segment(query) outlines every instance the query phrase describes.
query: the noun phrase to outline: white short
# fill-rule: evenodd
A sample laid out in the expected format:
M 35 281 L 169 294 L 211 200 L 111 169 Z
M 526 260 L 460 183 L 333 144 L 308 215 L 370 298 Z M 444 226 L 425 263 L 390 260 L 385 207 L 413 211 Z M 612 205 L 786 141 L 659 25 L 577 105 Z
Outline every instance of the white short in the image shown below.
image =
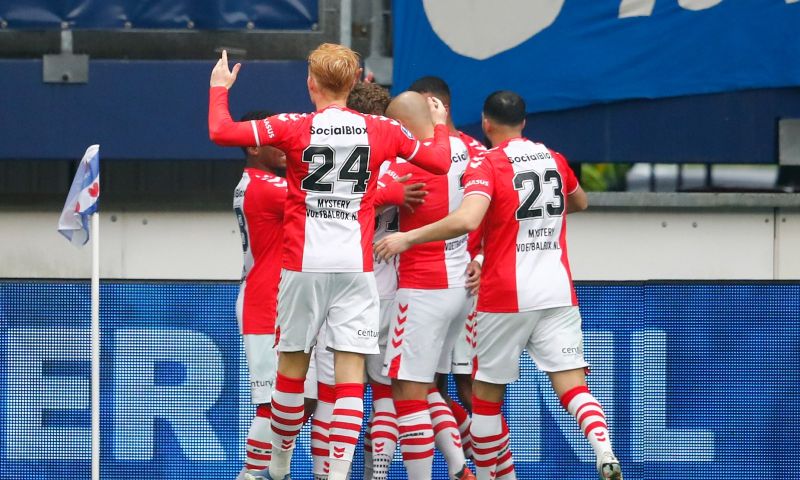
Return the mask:
M 277 327 L 279 331 L 279 351 L 301 351 L 310 352 L 316 341 L 322 325 L 326 324 L 325 343 L 331 349 L 364 354 L 378 353 L 379 307 L 377 288 L 373 272 L 350 272 L 329 273 L 297 272 L 283 269 L 281 275 L 278 300 Z
M 252 403 L 257 405 L 270 403 L 277 372 L 278 351 L 275 347 L 275 335 L 267 334 L 246 334 L 242 336 L 249 374 Z
M 366 368 L 369 380 L 386 385 L 391 385 L 391 379 L 382 373 L 388 337 L 388 334 L 392 318 L 395 314 L 396 305 L 394 299 L 380 299 L 380 317 L 379 342 L 380 353 L 375 355 L 368 355 L 366 358 Z
M 476 322 L 477 312 L 473 311 L 467 315 L 466 320 L 458 333 L 452 352 L 450 364 L 450 372 L 439 371 L 439 373 L 451 373 L 457 375 L 472 375 L 472 358 L 474 354 L 473 350 L 472 337 Z
M 556 372 L 589 367 L 583 356 L 583 337 L 581 327 L 581 316 L 578 307 L 570 306 L 516 313 L 496 313 L 478 312 L 475 339 L 475 355 L 476 369 L 474 378 L 487 383 L 508 384 L 519 379 L 519 357 L 525 348 L 540 370 L 546 372 Z
M 469 312 L 471 300 L 467 291 L 463 288 L 441 289 L 433 290 L 401 288 L 397 290 L 394 313 L 390 327 L 386 354 L 382 373 L 390 378 L 411 381 L 429 383 L 434 381 L 435 374 L 439 369 L 449 371 L 452 348 Z

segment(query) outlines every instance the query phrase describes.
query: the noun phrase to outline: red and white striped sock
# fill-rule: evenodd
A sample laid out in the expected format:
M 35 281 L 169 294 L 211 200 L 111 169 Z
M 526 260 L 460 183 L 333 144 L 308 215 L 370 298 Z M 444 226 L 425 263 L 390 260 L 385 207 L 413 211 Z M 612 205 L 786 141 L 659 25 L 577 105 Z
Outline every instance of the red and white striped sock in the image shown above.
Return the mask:
M 246 444 L 246 453 L 245 468 L 250 471 L 257 471 L 266 469 L 269 465 L 271 457 L 272 449 L 270 441 L 271 435 L 270 418 L 271 416 L 269 404 L 257 405 L 255 416 L 251 423 Z
M 427 400 L 401 400 L 394 402 L 398 418 L 399 434 L 399 441 L 404 463 L 409 479 L 420 480 L 431 480 L 434 449 L 434 436 Z
M 269 471 L 272 478 L 282 479 L 288 474 L 296 437 L 299 433 L 303 423 L 304 413 L 304 379 L 287 377 L 278 372 L 275 384 L 275 390 L 272 395 L 271 412 L 271 443 L 273 448 Z
M 313 473 L 315 480 L 324 480 L 328 478 L 330 468 L 329 461 L 329 434 L 330 424 L 336 398 L 335 390 L 334 386 L 322 383 L 318 383 L 318 399 L 312 420 L 311 441 L 311 449 L 313 464 Z
M 364 385 L 360 383 L 342 383 L 336 385 L 336 401 L 333 412 L 329 437 L 330 443 L 330 467 L 329 480 L 347 480 L 363 420 L 363 401 Z
M 473 458 L 472 443 L 470 432 L 471 419 L 469 413 L 458 403 L 454 401 L 451 405 L 451 409 L 455 420 L 458 425 L 459 432 L 461 437 L 464 454 L 466 458 Z
M 384 480 L 388 478 L 389 469 L 392 462 L 398 439 L 398 422 L 390 385 L 372 384 L 374 417 L 370 424 L 369 430 L 372 440 L 372 480 Z
M 498 460 L 506 436 L 503 432 L 501 410 L 501 403 L 485 401 L 473 396 L 473 412 L 471 430 L 474 455 L 473 459 L 476 469 L 475 475 L 478 480 L 489 480 L 495 478 Z
M 449 475 L 452 477 L 461 471 L 466 462 L 463 449 L 460 433 L 452 411 L 439 392 L 436 388 L 430 389 L 427 397 L 429 412 L 430 412 L 435 439 L 436 448 L 442 453 L 445 458 L 448 468 Z
M 496 469 L 496 478 L 504 480 L 516 480 L 516 475 L 514 466 L 513 457 L 510 447 L 510 435 L 508 427 L 504 417 L 502 419 L 502 432 L 504 435 L 503 444 L 498 457 L 498 461 Z
M 606 452 L 612 452 L 612 448 L 605 416 L 602 407 L 589 390 L 587 386 L 578 386 L 566 392 L 560 399 L 562 405 L 577 421 L 582 431 L 591 445 L 597 457 Z

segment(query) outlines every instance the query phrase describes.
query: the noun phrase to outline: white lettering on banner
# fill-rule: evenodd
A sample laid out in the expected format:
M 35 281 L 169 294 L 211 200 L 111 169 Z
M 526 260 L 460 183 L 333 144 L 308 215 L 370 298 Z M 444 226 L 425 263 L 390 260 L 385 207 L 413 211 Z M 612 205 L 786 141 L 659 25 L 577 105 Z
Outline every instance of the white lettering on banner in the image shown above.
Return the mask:
M 631 401 L 631 416 L 642 421 L 632 423 L 631 442 L 634 461 L 710 462 L 715 460 L 715 436 L 714 432 L 704 430 L 670 429 L 666 426 L 666 364 L 667 357 L 666 342 L 666 332 L 659 330 L 644 330 L 632 334 L 630 354 L 631 364 L 631 392 L 636 392 L 640 399 Z
M 189 330 L 167 329 L 119 329 L 114 332 L 115 361 L 114 366 L 114 452 L 115 458 L 123 460 L 151 460 L 154 450 L 155 420 L 159 419 L 168 422 L 185 456 L 192 461 L 225 460 L 226 456 L 219 438 L 208 420 L 207 412 L 217 401 L 222 391 L 225 375 L 223 356 L 216 344 L 205 334 Z M 180 364 L 185 370 L 185 377 L 179 385 L 156 385 L 155 371 L 156 363 L 171 362 Z
M 86 376 L 46 375 L 44 365 L 89 360 L 89 329 L 37 328 L 15 328 L 7 330 L 7 381 L 5 423 L 3 428 L 5 439 L 5 457 L 10 460 L 87 460 L 91 454 L 90 428 L 67 426 L 44 426 L 44 411 L 85 410 L 90 409 L 90 380 L 88 376 L 89 368 Z

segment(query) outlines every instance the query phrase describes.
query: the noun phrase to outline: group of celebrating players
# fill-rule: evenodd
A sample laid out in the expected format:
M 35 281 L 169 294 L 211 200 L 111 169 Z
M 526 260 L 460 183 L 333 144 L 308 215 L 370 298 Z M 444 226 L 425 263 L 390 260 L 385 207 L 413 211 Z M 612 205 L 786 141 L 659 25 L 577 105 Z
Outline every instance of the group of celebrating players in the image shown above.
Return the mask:
M 507 426 L 500 412 L 506 385 L 519 378 L 519 358 L 524 348 L 547 375 L 563 406 L 575 419 L 594 450 L 600 479 L 622 479 L 620 465 L 613 453 L 603 408 L 586 387 L 581 322 L 567 257 L 566 214 L 587 208 L 587 198 L 563 156 L 522 136 L 526 109 L 522 97 L 508 90 L 490 94 L 483 105 L 482 127 L 493 149 L 458 131 L 450 118 L 450 90 L 441 78 L 424 76 L 392 100 L 381 86 L 362 82 L 358 55 L 342 45 L 323 44 L 309 55 L 308 91 L 317 111 L 306 115 L 253 112 L 237 123 L 230 116 L 227 97 L 241 66 L 229 68 L 225 51 L 212 72 L 208 121 L 211 140 L 220 145 L 244 147 L 248 162 L 234 196 L 234 208 L 242 234 L 244 269 L 237 307 L 256 409 L 247 440 L 246 462 L 238 478 L 288 480 L 296 436 L 310 417 L 314 480 L 348 478 L 364 415 L 364 383 L 369 383 L 373 400 L 366 433 L 364 479 L 386 479 L 398 443 L 409 480 L 431 479 L 434 447 L 443 453 L 451 479 L 516 479 Z M 447 374 L 453 374 L 461 403 L 448 397 Z

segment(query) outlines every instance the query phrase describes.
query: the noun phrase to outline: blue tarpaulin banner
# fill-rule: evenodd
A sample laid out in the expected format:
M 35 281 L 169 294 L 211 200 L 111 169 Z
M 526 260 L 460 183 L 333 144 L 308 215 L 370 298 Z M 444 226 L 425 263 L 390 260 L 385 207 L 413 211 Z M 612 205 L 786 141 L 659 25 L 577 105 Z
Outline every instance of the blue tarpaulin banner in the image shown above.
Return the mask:
M 798 358 L 800 354 L 800 284 L 794 283 L 710 283 L 646 282 L 579 285 L 577 291 L 581 307 L 587 360 L 593 365 L 588 384 L 606 409 L 612 439 L 627 480 L 797 478 L 797 452 L 800 448 L 795 419 L 800 408 Z M 103 479 L 234 479 L 243 463 L 245 437 L 254 409 L 250 404 L 246 367 L 234 312 L 238 284 L 205 282 L 104 282 L 101 288 L 101 468 Z M 66 479 L 88 479 L 90 464 L 90 409 L 89 282 L 8 280 L 0 283 L 0 478 Z M 505 405 L 519 479 L 596 479 L 593 453 L 574 421 L 560 406 L 545 374 L 537 371 L 529 357 L 522 356 L 520 381 L 510 386 Z M 299 438 L 293 468 L 294 478 L 312 478 L 307 426 Z M 359 446 L 353 468 L 353 478 L 361 478 L 364 460 Z M 437 453 L 433 478 L 447 478 L 446 466 Z M 389 478 L 405 479 L 398 451 Z
M 0 20 L 7 22 L 6 27 L 11 29 L 34 28 L 62 28 L 63 23 L 72 28 L 101 29 L 135 28 L 140 29 L 184 29 L 189 28 L 214 30 L 221 29 L 310 29 L 318 20 L 318 0 L 271 0 L 267 1 L 245 0 L 211 1 L 169 0 L 154 0 L 145 2 L 138 0 L 16 0 L 12 2 L 0 2 Z
M 417 0 L 393 2 L 394 26 L 394 90 L 403 90 L 417 77 L 434 74 L 448 80 L 454 95 L 454 118 L 458 125 L 478 122 L 483 101 L 490 92 L 502 89 L 515 90 L 525 98 L 530 112 L 549 111 L 632 98 L 656 98 L 757 88 L 800 85 L 800 2 L 793 0 L 610 0 L 581 1 L 551 0 Z

